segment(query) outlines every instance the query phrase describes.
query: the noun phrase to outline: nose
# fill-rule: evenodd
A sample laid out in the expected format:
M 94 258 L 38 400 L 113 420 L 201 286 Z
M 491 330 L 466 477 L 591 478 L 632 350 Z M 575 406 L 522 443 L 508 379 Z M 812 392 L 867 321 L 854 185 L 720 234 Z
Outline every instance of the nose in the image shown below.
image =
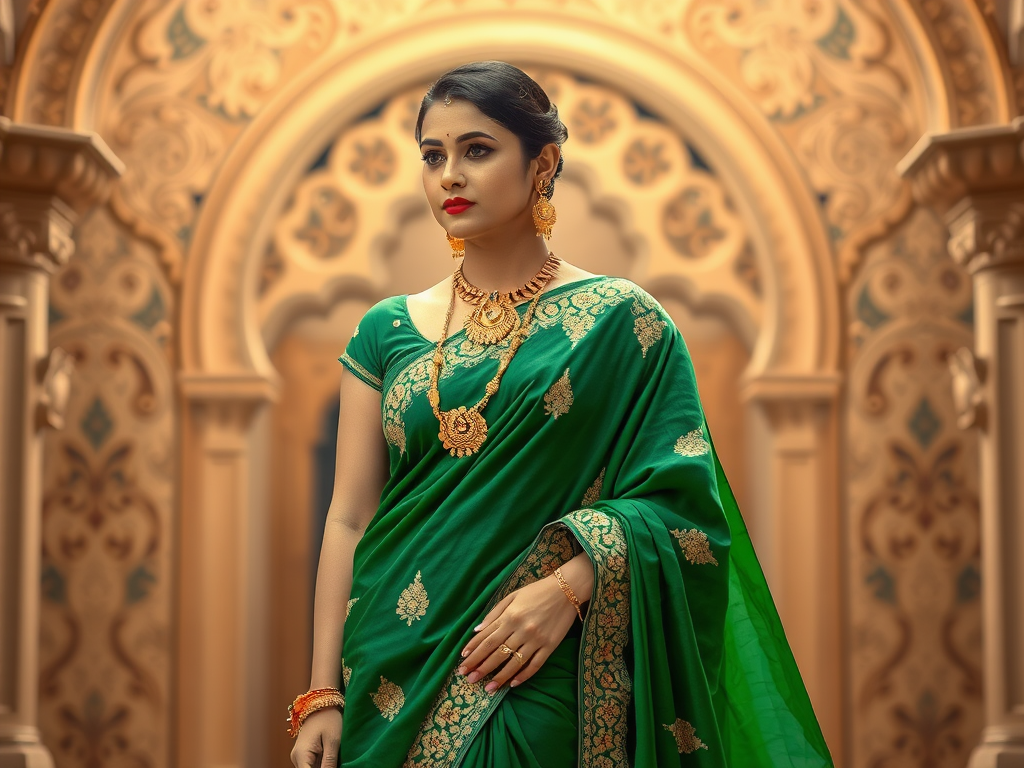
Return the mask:
M 457 159 L 453 157 L 449 157 L 444 166 L 441 179 L 441 184 L 444 189 L 449 190 L 454 186 L 464 186 L 464 178 L 461 172 L 456 166 Z

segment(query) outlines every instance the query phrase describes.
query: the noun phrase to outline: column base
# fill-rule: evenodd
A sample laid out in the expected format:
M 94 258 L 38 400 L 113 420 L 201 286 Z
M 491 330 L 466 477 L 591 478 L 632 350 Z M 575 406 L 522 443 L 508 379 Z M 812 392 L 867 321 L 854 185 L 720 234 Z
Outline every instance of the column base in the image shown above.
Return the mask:
M 967 768 L 1024 768 L 1024 725 L 1013 724 L 990 726 L 983 731 L 981 743 L 973 750 Z
M 49 750 L 40 743 L 0 743 L 0 768 L 54 768 L 54 762 Z

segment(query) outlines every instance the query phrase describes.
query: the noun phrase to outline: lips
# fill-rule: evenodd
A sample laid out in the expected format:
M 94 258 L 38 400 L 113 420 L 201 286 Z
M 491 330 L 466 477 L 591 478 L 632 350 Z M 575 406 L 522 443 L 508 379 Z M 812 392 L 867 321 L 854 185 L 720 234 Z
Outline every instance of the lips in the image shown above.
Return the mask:
M 463 198 L 456 197 L 444 201 L 442 208 L 448 213 L 454 215 L 459 214 L 469 209 L 474 203 Z

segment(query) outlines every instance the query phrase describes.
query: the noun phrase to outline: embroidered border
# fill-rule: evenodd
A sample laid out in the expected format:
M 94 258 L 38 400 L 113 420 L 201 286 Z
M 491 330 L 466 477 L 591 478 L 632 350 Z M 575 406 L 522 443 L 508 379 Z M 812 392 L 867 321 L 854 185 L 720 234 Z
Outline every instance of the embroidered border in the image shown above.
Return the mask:
M 579 767 L 586 768 L 627 765 L 628 708 L 632 687 L 625 658 L 625 647 L 629 638 L 630 600 L 630 572 L 626 539 L 621 523 L 602 511 L 584 509 L 572 513 L 564 519 L 575 531 L 595 565 L 596 573 L 595 585 L 584 628 L 581 650 Z
M 627 763 L 627 712 L 632 688 L 624 653 L 629 633 L 629 564 L 625 535 L 619 522 L 602 511 L 583 509 L 543 528 L 526 557 L 489 602 L 487 610 L 509 593 L 543 577 L 585 548 L 596 566 L 597 576 L 584 627 L 580 653 L 580 729 L 579 768 L 596 768 Z M 458 764 L 479 728 L 508 691 L 507 685 L 490 695 L 483 689 L 491 676 L 471 685 L 453 671 L 443 685 L 409 751 L 403 768 L 449 768 Z
M 339 360 L 346 365 L 359 377 L 379 391 L 383 388 L 383 381 L 374 375 L 357 361 L 345 352 Z

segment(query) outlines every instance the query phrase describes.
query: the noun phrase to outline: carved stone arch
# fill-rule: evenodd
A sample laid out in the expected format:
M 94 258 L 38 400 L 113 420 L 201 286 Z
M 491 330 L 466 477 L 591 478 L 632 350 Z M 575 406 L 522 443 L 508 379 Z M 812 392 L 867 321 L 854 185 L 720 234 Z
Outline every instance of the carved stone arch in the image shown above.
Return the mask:
M 284 195 L 314 158 L 310 157 L 345 125 L 377 105 L 382 95 L 423 80 L 423 74 L 479 56 L 505 56 L 546 65 L 579 67 L 651 104 L 657 104 L 664 119 L 690 135 L 734 191 L 736 206 L 763 240 L 756 249 L 770 256 L 765 268 L 766 295 L 765 318 L 749 371 L 751 379 L 772 372 L 833 372 L 837 361 L 838 314 L 829 248 L 819 213 L 795 163 L 777 135 L 742 99 L 737 97 L 708 64 L 595 21 L 579 23 L 570 37 L 558 20 L 509 13 L 500 26 L 488 15 L 462 14 L 456 19 L 437 19 L 397 31 L 362 48 L 317 63 L 262 111 L 224 161 L 197 226 L 183 287 L 183 363 L 187 373 L 246 373 L 272 381 L 274 374 L 261 339 L 255 334 L 257 268 L 275 213 L 284 207 Z M 368 252 L 348 255 L 348 275 L 374 281 Z

